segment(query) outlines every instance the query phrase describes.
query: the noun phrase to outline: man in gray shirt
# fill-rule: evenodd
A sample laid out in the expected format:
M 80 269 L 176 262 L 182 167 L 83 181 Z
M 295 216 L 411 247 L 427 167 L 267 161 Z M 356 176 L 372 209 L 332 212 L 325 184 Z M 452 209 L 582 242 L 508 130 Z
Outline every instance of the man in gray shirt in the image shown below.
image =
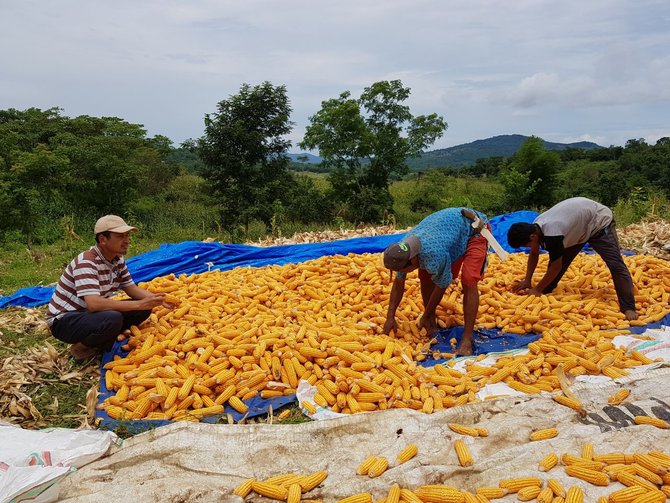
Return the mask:
M 530 247 L 525 279 L 512 286 L 514 291 L 527 290 L 529 294 L 539 295 L 553 291 L 568 268 L 586 242 L 600 255 L 611 272 L 620 308 L 628 321 L 637 319 L 632 279 L 629 270 L 622 259 L 612 213 L 610 209 L 592 200 L 580 196 L 562 201 L 537 217 L 533 223 L 515 223 L 510 227 L 507 237 L 510 246 L 517 248 L 524 246 Z M 546 274 L 534 288 L 532 285 L 532 277 L 538 262 L 540 247 L 549 252 L 549 263 Z

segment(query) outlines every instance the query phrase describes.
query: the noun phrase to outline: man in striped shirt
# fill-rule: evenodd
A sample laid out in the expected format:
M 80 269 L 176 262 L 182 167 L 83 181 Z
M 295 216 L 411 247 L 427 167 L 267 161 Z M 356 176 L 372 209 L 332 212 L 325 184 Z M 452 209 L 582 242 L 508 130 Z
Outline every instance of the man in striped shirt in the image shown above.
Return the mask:
M 133 325 L 138 325 L 148 318 L 153 308 L 161 305 L 172 306 L 164 302 L 164 295 L 152 293 L 137 286 L 133 281 L 126 266 L 123 256 L 127 251 L 130 241 L 130 232 L 139 230 L 115 215 L 106 215 L 97 221 L 94 230 L 96 245 L 78 255 L 66 268 L 58 283 L 47 310 L 47 322 L 53 336 L 62 341 L 71 344 L 70 352 L 77 360 L 85 360 L 111 348 L 118 335 Z M 121 288 L 133 300 L 119 301 L 110 298 Z

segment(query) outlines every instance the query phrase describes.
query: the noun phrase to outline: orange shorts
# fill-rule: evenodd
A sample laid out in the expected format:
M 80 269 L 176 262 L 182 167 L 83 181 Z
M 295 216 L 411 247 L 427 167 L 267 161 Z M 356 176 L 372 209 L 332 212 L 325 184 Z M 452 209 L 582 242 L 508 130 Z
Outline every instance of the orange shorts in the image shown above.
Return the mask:
M 457 280 L 460 270 L 461 274 L 461 284 L 468 286 L 476 286 L 483 277 L 486 269 L 488 253 L 488 242 L 481 234 L 477 234 L 469 238 L 466 249 L 465 254 L 458 259 L 452 264 L 451 269 L 453 280 Z M 491 226 L 487 226 L 489 230 Z

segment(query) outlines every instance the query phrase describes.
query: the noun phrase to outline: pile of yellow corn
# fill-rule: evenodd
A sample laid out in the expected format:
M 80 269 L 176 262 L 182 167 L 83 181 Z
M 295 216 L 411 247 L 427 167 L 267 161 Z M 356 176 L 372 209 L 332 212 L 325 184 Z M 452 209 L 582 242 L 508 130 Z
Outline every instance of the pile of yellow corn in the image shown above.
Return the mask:
M 595 454 L 592 444 L 588 443 L 583 446 L 580 455 L 564 453 L 560 458 L 560 462 L 568 476 L 596 486 L 609 486 L 610 482 L 624 486 L 598 499 L 598 503 L 665 503 L 670 494 L 670 455 L 658 450 L 628 454 L 623 452 Z M 543 479 L 534 475 L 500 480 L 497 487 L 478 487 L 468 491 L 449 485 L 424 485 L 412 490 L 393 483 L 383 501 L 389 503 L 484 503 L 510 495 L 516 495 L 516 501 L 536 501 L 540 503 L 584 503 L 584 490 L 576 485 L 565 488 L 557 478 Z M 327 478 L 327 472 L 319 471 L 311 475 L 281 474 L 261 482 L 250 478 L 235 488 L 234 494 L 245 497 L 252 491 L 272 499 L 299 503 L 301 494 L 313 489 Z M 361 463 L 356 471 L 357 476 L 377 477 L 389 467 L 387 458 L 370 456 Z M 472 458 L 461 440 L 454 440 L 454 447 L 461 467 L 473 466 Z M 337 503 L 373 503 L 373 495 L 368 491 L 340 499 Z M 548 472 L 559 464 L 559 457 L 552 452 L 540 462 L 538 467 L 541 472 Z M 410 444 L 398 457 L 398 465 L 418 455 L 416 445 Z M 378 465 L 382 467 L 374 475 L 370 473 Z M 456 424 L 457 428 L 475 428 Z
M 390 277 L 378 255 L 327 256 L 305 263 L 157 278 L 144 286 L 154 292 L 163 292 L 179 303 L 175 309 L 158 308 L 141 327 L 132 327 L 127 356 L 105 364 L 105 387 L 117 392 L 102 404 L 110 417 L 117 419 L 155 419 L 198 420 L 206 415 L 222 413 L 225 403 L 242 413 L 247 412 L 244 401 L 258 394 L 265 398 L 293 394 L 301 378 L 316 386 L 315 405 L 346 413 L 404 407 L 430 412 L 478 400 L 476 394 L 485 384 L 503 381 L 521 392 L 560 391 L 563 374 L 603 374 L 613 377 L 627 375 L 627 368 L 651 362 L 643 355 L 618 349 L 610 341 L 628 325 L 618 310 L 606 268 L 597 257 L 579 256 L 566 275 L 562 288 L 550 296 L 530 297 L 509 293 L 509 286 L 524 273 L 525 255 L 517 254 L 501 265 L 495 258 L 481 287 L 480 326 L 496 326 L 511 332 L 539 331 L 543 337 L 530 345 L 530 354 L 502 357 L 490 368 L 471 360 L 463 373 L 441 364 L 429 370 L 416 364 L 430 353 L 430 341 L 415 328 L 421 312 L 418 279 L 408 278 L 403 303 L 398 310 L 399 333 L 388 337 L 382 333 L 390 290 Z M 669 311 L 670 269 L 665 261 L 651 257 L 637 256 L 626 259 L 636 282 L 641 324 L 660 318 Z M 438 311 L 438 317 L 450 324 L 462 322 L 459 286 L 450 287 Z M 578 404 L 564 403 L 579 410 Z

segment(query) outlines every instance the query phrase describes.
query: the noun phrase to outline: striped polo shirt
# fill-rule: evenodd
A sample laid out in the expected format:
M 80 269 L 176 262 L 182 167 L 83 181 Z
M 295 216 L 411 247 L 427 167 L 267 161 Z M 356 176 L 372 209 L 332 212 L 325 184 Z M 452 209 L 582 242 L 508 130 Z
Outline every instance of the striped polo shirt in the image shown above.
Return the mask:
M 54 321 L 69 312 L 78 311 L 85 311 L 87 307 L 84 297 L 90 295 L 99 295 L 103 297 L 109 297 L 119 290 L 134 284 L 126 265 L 123 257 L 118 257 L 111 261 L 107 260 L 97 246 L 93 246 L 88 250 L 81 253 L 68 265 L 60 278 L 55 291 L 48 306 L 46 318 L 47 323 L 50 327 Z

